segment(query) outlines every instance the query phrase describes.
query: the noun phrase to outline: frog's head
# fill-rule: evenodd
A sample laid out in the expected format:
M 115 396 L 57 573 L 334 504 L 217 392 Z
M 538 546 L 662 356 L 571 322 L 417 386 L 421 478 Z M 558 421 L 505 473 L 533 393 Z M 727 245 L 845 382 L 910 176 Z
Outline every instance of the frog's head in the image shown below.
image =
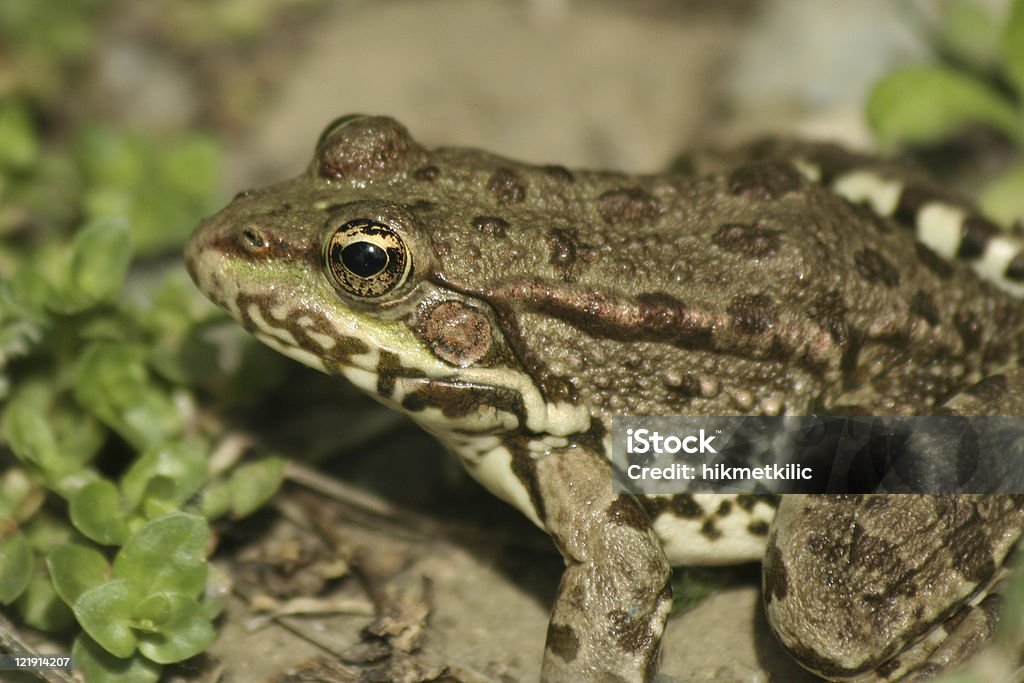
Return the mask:
M 589 428 L 589 416 L 568 402 L 547 400 L 500 329 L 500 313 L 465 288 L 452 287 L 440 272 L 438 252 L 452 249 L 451 244 L 472 245 L 472 239 L 442 231 L 457 231 L 446 207 L 467 204 L 466 188 L 476 181 L 457 178 L 447 185 L 435 181 L 438 171 L 430 152 L 418 145 L 398 122 L 384 117 L 348 116 L 333 122 L 320 137 L 311 167 L 300 177 L 263 189 L 241 193 L 226 208 L 204 222 L 189 241 L 185 253 L 188 270 L 199 288 L 266 344 L 315 369 L 344 376 L 376 399 L 406 412 L 427 428 L 439 433 L 496 432 L 520 429 L 562 435 Z M 464 152 L 479 162 L 478 153 Z

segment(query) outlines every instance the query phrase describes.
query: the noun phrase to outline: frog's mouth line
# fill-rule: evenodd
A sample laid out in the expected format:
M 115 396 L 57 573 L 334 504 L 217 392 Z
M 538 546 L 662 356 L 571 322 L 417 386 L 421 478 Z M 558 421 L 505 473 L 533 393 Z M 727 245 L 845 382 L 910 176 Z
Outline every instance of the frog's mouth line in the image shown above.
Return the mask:
M 538 386 L 527 373 L 507 368 L 454 368 L 438 360 L 398 322 L 385 325 L 377 321 L 368 321 L 347 310 L 335 320 L 311 308 L 287 309 L 279 303 L 280 299 L 239 293 L 230 312 L 259 340 L 283 354 L 318 371 L 344 376 L 363 391 L 393 407 L 401 410 L 431 429 L 486 431 L 522 428 L 530 432 L 561 436 L 588 430 L 590 423 L 590 413 L 585 406 L 563 401 L 547 402 Z

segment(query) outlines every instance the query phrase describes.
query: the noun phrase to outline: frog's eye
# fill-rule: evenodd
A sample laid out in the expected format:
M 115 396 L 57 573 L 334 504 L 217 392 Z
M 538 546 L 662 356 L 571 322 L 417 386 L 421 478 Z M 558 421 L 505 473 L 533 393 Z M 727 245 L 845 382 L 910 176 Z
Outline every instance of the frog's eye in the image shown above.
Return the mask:
M 411 269 L 411 262 L 406 245 L 395 230 L 384 223 L 367 219 L 357 219 L 346 223 L 331 235 L 325 246 L 324 259 L 333 279 L 339 286 L 355 296 L 371 298 L 381 296 L 395 289 L 405 282 Z

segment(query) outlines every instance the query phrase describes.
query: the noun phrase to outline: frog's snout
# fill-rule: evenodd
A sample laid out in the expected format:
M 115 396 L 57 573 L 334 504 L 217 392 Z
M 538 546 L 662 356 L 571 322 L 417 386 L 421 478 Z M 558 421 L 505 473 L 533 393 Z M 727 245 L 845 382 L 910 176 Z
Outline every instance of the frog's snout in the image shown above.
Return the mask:
M 198 284 L 198 265 L 201 254 L 205 247 L 206 239 L 205 241 L 204 227 L 207 221 L 204 221 L 192 234 L 187 241 L 184 250 L 184 258 L 186 269 L 191 279 Z
M 184 253 L 185 266 L 191 278 L 198 288 L 205 293 L 211 292 L 212 279 L 217 279 L 217 273 L 223 270 L 224 259 L 232 252 L 238 251 L 231 243 L 239 241 L 237 236 L 231 237 L 234 230 L 221 219 L 221 214 L 217 214 L 204 220 L 186 242 Z

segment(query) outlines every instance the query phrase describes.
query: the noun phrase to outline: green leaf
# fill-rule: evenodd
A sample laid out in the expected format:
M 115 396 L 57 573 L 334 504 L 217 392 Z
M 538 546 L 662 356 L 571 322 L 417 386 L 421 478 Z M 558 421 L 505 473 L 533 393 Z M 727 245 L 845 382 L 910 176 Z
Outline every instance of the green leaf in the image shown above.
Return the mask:
M 159 158 L 160 174 L 169 190 L 195 200 L 205 200 L 211 195 L 211 188 L 216 187 L 221 174 L 221 162 L 222 152 L 216 141 L 211 137 L 193 134 L 184 137 L 168 148 Z
M 148 596 L 137 605 L 132 617 L 136 623 L 136 628 L 149 632 L 154 632 L 160 629 L 171 617 L 173 609 L 171 595 L 181 595 L 159 592 Z
M 114 563 L 114 575 L 131 581 L 142 588 L 145 595 L 163 591 L 196 596 L 204 590 L 207 572 L 206 554 L 210 533 L 205 520 L 197 515 L 178 512 L 154 519 L 145 524 L 130 537 L 116 557 Z
M 160 478 L 172 484 L 168 489 L 161 490 L 161 498 L 180 504 L 194 494 L 204 482 L 208 469 L 208 454 L 206 449 L 195 443 L 189 442 L 174 442 L 157 445 L 149 449 L 133 463 L 121 480 L 121 488 L 128 502 L 133 506 L 137 506 L 142 500 L 153 480 Z
M 976 0 L 953 0 L 944 13 L 942 25 L 942 40 L 950 52 L 979 71 L 989 70 L 997 61 L 998 57 L 999 34 L 1002 28 L 989 7 Z
M 181 432 L 183 427 L 181 415 L 170 397 L 153 379 L 146 365 L 146 350 L 139 346 L 96 341 L 82 353 L 74 380 L 75 397 L 79 404 L 117 432 L 138 450 L 176 438 Z
M 83 535 L 102 545 L 122 545 L 130 535 L 120 494 L 114 483 L 104 479 L 99 479 L 86 485 L 73 494 L 70 500 L 70 517 L 73 524 Z
M 876 83 L 869 95 L 867 106 L 867 118 L 882 145 L 891 147 L 901 143 L 918 144 L 935 142 L 957 131 L 968 124 L 986 124 L 1002 132 L 1014 140 L 1024 144 L 1024 119 L 1011 103 L 986 85 L 952 69 L 938 66 L 915 66 L 892 72 Z
M 140 633 L 138 647 L 140 652 L 154 661 L 165 664 L 181 661 L 204 651 L 214 639 L 216 634 L 212 624 L 198 601 L 194 598 L 180 594 L 163 594 L 164 599 L 161 603 L 162 612 L 159 627 L 155 632 Z
M 1008 578 L 1009 583 L 1004 594 L 997 631 L 994 637 L 996 642 L 1008 652 L 1016 652 L 1024 638 L 1024 571 L 1024 567 L 1018 561 L 1014 568 L 1014 573 Z
M 127 659 L 115 657 L 106 651 L 95 641 L 87 635 L 83 634 L 76 639 L 72 651 L 77 667 L 81 669 L 89 683 L 157 683 L 163 667 L 139 654 L 135 654 Z
M 227 482 L 212 483 L 203 489 L 201 508 L 204 517 L 211 520 L 216 519 L 226 514 L 230 511 L 232 502 L 232 490 L 230 486 Z
M 83 129 L 78 142 L 77 158 L 91 187 L 118 188 L 132 187 L 144 183 L 148 176 L 148 169 L 153 152 L 150 145 L 143 138 L 112 126 L 103 126 L 97 125 Z
M 34 567 L 34 560 L 31 548 L 25 536 L 16 529 L 12 534 L 0 540 L 0 604 L 9 604 L 19 597 L 29 584 Z
M 247 516 L 259 508 L 277 492 L 283 482 L 285 461 L 276 457 L 269 457 L 259 461 L 246 464 L 237 468 L 232 475 L 229 485 L 231 492 L 231 510 L 234 517 L 239 518 Z
M 1003 54 L 1003 61 L 1006 75 L 1015 88 L 1019 99 L 1024 100 L 1024 0 L 1014 0 L 1011 6 L 1008 20 L 1004 32 L 1002 44 Z
M 0 475 L 0 528 L 14 528 L 18 522 L 29 519 L 45 501 L 45 493 L 29 476 L 25 469 L 18 467 L 12 467 Z
M 73 310 L 81 310 L 101 302 L 114 300 L 120 290 L 132 259 L 132 235 L 124 220 L 118 218 L 100 217 L 92 220 L 76 234 L 72 241 L 64 293 Z
M 1019 219 L 1024 218 L 1024 161 L 1007 170 L 989 184 L 981 194 L 979 203 L 984 213 L 1005 226 L 1009 226 Z
M 57 594 L 70 606 L 74 606 L 82 594 L 100 585 L 110 577 L 110 567 L 104 555 L 97 550 L 80 545 L 68 543 L 54 548 L 47 556 L 47 565 Z
M 136 635 L 132 628 L 132 615 L 136 606 L 144 595 L 136 584 L 126 579 L 113 579 L 97 586 L 81 594 L 72 606 L 77 620 L 84 630 L 106 650 L 117 657 L 125 658 L 133 655 L 137 644 Z
M 35 163 L 39 155 L 39 147 L 36 132 L 27 108 L 21 102 L 9 100 L 0 106 L 0 166 L 17 170 L 25 170 Z
M 18 610 L 26 624 L 41 631 L 52 632 L 66 631 L 75 624 L 73 615 L 70 609 L 57 594 L 50 578 L 45 573 L 35 572 L 28 586 L 16 603 Z
M 49 476 L 56 476 L 63 468 L 60 451 L 54 434 L 49 424 L 32 401 L 16 398 L 8 403 L 0 425 L 13 453 L 24 462 L 37 466 Z

